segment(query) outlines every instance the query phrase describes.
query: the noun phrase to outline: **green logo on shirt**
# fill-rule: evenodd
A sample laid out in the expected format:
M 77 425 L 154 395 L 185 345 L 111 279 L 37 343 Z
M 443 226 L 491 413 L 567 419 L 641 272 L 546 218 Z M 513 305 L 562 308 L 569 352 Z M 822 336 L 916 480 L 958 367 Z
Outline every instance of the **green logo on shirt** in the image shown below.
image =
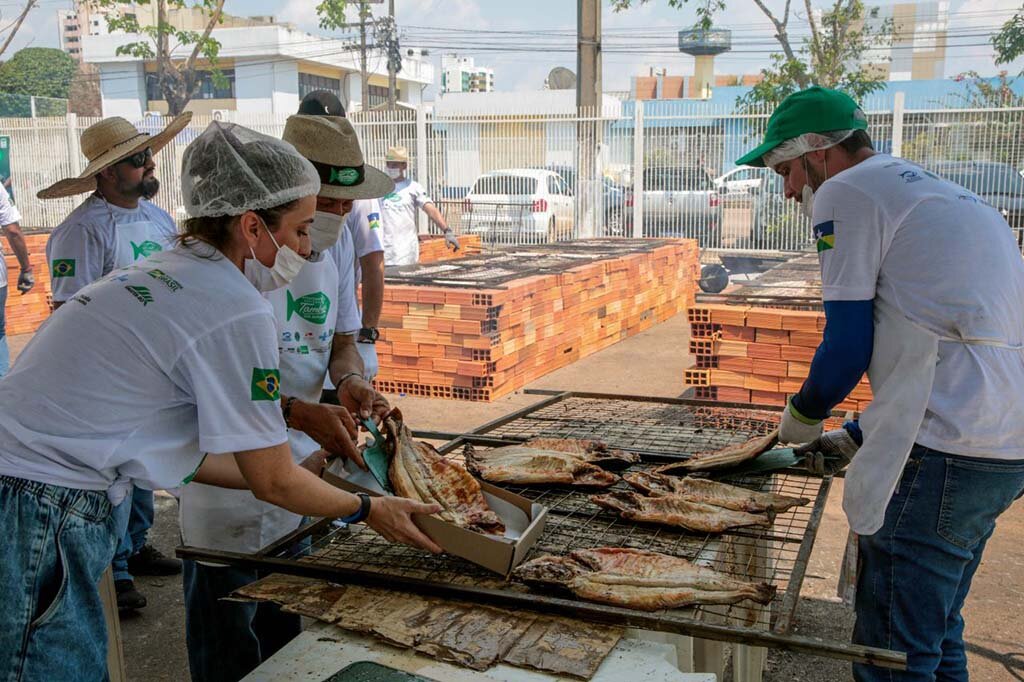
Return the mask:
M 354 168 L 340 168 L 332 167 L 328 181 L 328 184 L 338 184 L 346 186 L 350 186 L 359 183 L 360 177 L 359 171 Z
M 401 202 L 401 197 L 397 192 L 393 191 L 383 197 L 381 201 Z
M 133 260 L 137 260 L 141 257 L 142 258 L 148 257 L 154 253 L 162 251 L 162 247 L 157 243 L 147 239 L 140 244 L 136 244 L 135 242 L 130 242 L 133 252 Z
M 275 369 L 270 369 L 254 368 L 252 373 L 251 394 L 252 401 L 274 401 L 279 400 L 280 382 L 280 377 L 279 370 Z
M 147 274 L 165 285 L 169 289 L 175 292 L 183 288 L 179 282 L 169 276 L 160 269 L 152 269 L 147 271 Z
M 154 299 L 150 291 L 147 287 L 143 286 L 130 285 L 125 287 L 131 294 L 145 306 L 149 303 L 153 303 Z
M 75 276 L 76 268 L 76 259 L 58 259 L 53 261 L 52 266 L 52 275 L 54 278 L 69 277 Z
M 290 321 L 293 314 L 297 314 L 303 319 L 315 324 L 321 324 L 325 323 L 330 305 L 330 299 L 322 292 L 311 293 L 294 300 L 290 291 L 286 290 L 286 321 Z

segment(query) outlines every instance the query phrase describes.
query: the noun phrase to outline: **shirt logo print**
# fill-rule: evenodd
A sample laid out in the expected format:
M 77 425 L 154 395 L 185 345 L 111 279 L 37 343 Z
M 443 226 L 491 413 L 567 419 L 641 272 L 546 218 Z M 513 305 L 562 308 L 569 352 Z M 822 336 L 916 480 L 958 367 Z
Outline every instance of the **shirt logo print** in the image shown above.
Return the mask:
M 279 400 L 280 382 L 280 377 L 279 370 L 275 369 L 254 368 L 252 373 L 251 392 L 251 399 L 254 401 L 274 401 Z
M 163 250 L 159 244 L 150 240 L 146 240 L 139 244 L 130 241 L 133 253 L 133 260 L 138 260 L 141 258 L 147 258 L 152 254 Z
M 148 288 L 144 286 L 130 285 L 124 288 L 145 306 L 150 303 L 154 302 L 154 298 Z
M 835 244 L 834 225 L 834 221 L 827 221 L 814 227 L 814 237 L 816 240 L 817 252 L 821 252 L 826 250 L 833 249 Z
M 57 259 L 53 261 L 52 268 L 53 278 L 70 277 L 75 276 L 76 268 L 76 259 Z

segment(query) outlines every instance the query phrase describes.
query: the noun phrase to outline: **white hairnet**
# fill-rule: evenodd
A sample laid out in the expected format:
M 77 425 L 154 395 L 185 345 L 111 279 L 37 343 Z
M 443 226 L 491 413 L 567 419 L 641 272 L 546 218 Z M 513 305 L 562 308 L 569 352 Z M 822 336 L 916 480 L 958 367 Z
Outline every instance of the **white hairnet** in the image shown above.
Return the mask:
M 818 133 L 806 133 L 782 143 L 762 156 L 765 166 L 770 168 L 782 162 L 797 158 L 809 152 L 829 148 L 836 145 L 850 137 L 856 131 L 851 129 Z
M 236 124 L 214 121 L 185 149 L 182 164 L 182 189 L 187 215 L 194 217 L 227 216 L 240 215 L 246 211 L 276 207 L 302 197 L 318 195 L 321 183 L 318 173 L 312 164 L 298 153 L 291 144 Z

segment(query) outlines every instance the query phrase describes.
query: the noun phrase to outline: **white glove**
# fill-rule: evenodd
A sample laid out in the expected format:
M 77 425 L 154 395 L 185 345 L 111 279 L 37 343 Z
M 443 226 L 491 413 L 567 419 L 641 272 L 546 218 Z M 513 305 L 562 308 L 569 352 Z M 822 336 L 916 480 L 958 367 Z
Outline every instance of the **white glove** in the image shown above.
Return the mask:
M 453 231 L 449 228 L 444 231 L 444 238 L 446 245 L 456 252 L 458 251 L 460 247 L 458 239 L 455 235 Z
M 804 446 L 794 449 L 794 454 L 805 456 L 805 467 L 812 473 L 821 475 L 834 474 L 844 468 L 852 459 L 860 447 L 846 429 L 841 428 L 824 433 L 818 438 Z
M 819 437 L 823 430 L 823 424 L 819 419 L 808 424 L 808 419 L 797 413 L 790 401 L 784 411 L 779 430 L 779 442 L 801 444 L 808 443 Z
M 375 343 L 365 343 L 357 341 L 355 345 L 364 365 L 364 371 L 363 376 L 366 381 L 371 382 L 378 373 L 379 367 Z

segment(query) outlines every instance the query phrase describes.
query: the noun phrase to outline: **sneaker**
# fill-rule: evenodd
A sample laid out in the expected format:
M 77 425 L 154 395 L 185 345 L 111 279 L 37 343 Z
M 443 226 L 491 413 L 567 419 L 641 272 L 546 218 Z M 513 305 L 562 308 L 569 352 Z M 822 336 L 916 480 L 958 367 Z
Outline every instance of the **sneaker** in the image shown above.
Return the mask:
M 127 566 L 130 573 L 134 575 L 167 576 L 181 573 L 182 565 L 180 560 L 167 557 L 150 544 L 146 544 L 140 551 L 128 559 Z
M 118 611 L 132 611 L 144 608 L 147 604 L 147 599 L 135 587 L 133 580 L 127 579 L 115 581 L 115 586 Z

